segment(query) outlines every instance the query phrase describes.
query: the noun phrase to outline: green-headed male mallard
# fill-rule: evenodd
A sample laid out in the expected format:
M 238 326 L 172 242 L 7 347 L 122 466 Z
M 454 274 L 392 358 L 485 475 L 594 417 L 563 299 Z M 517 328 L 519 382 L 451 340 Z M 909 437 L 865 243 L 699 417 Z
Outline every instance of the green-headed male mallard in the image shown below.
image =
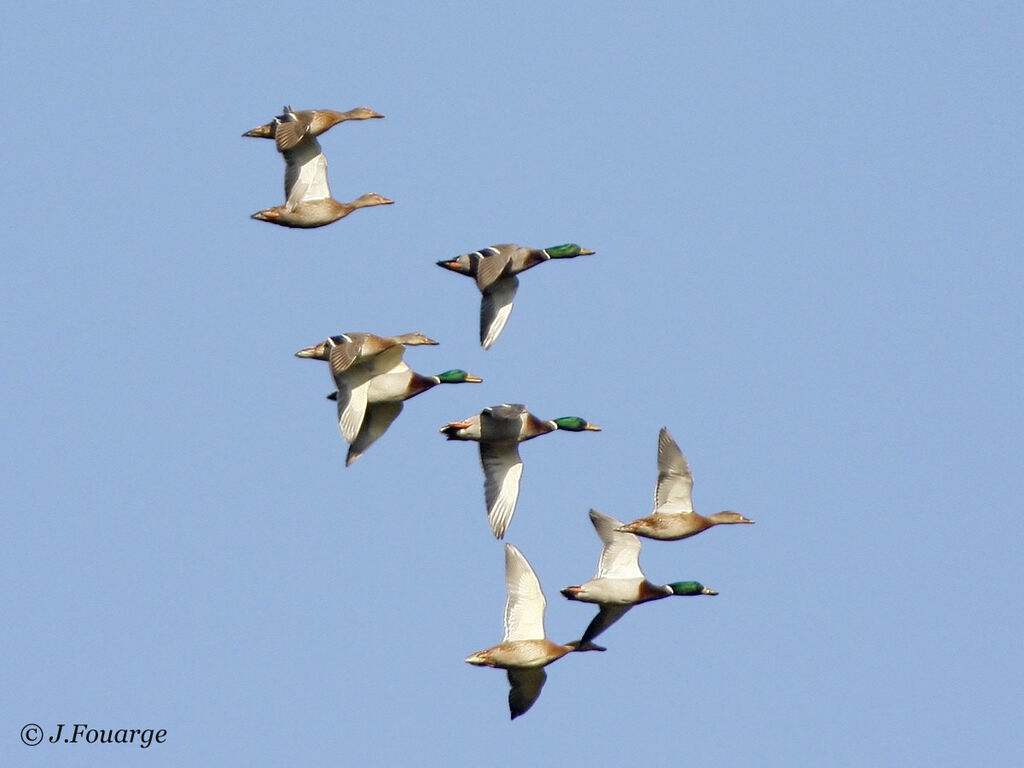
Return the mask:
M 566 587 L 560 591 L 567 599 L 597 604 L 600 608 L 597 615 L 588 626 L 578 644 L 581 649 L 591 649 L 592 641 L 621 617 L 634 605 L 675 595 L 718 595 L 716 591 L 694 581 L 682 581 L 659 586 L 647 580 L 638 563 L 642 543 L 635 535 L 619 531 L 621 521 L 595 510 L 589 510 L 590 519 L 603 543 L 597 571 L 593 578 L 581 585 Z
M 485 478 L 485 496 L 490 526 L 496 538 L 502 539 L 515 511 L 523 467 L 517 444 L 557 430 L 578 432 L 585 431 L 600 431 L 600 428 L 579 417 L 563 417 L 548 421 L 541 420 L 527 411 L 526 406 L 521 404 L 503 404 L 486 408 L 481 413 L 461 421 L 448 423 L 439 430 L 451 440 L 478 441 L 480 450 L 480 456 Z
M 659 473 L 655 490 L 655 501 L 653 514 L 621 526 L 617 530 L 657 540 L 679 540 L 698 534 L 710 527 L 721 524 L 753 524 L 753 521 L 734 511 L 723 511 L 705 517 L 693 511 L 691 497 L 693 479 L 687 460 L 666 428 L 662 428 L 659 433 L 658 450 L 658 465 Z
M 452 369 L 433 376 L 425 376 L 415 372 L 403 360 L 389 371 L 375 376 L 370 380 L 367 392 L 367 405 L 362 424 L 357 435 L 350 445 L 346 459 L 346 467 L 357 459 L 382 435 L 403 410 L 403 401 L 410 399 L 441 383 L 480 383 L 483 379 L 460 369 Z M 338 392 L 329 394 L 327 399 L 338 400 Z
M 297 114 L 286 108 L 285 114 L 279 117 L 275 135 L 277 148 L 285 160 L 285 204 L 253 213 L 252 218 L 291 228 L 316 228 L 332 223 L 363 207 L 392 204 L 392 200 L 375 193 L 367 193 L 348 203 L 342 203 L 332 198 L 328 182 L 327 159 L 308 123 L 304 123 Z
M 419 332 L 389 337 L 383 337 L 372 334 L 353 332 L 330 337 L 316 345 L 302 349 L 295 353 L 296 357 L 329 361 L 330 371 L 337 390 L 339 425 L 346 441 L 351 444 L 357 439 L 366 412 L 370 380 L 375 376 L 393 371 L 401 362 L 405 346 L 439 344 Z
M 486 350 L 497 340 L 508 320 L 518 285 L 518 279 L 516 275 L 550 259 L 571 258 L 596 252 L 571 243 L 543 249 L 529 248 L 513 244 L 503 244 L 487 247 L 475 252 L 460 255 L 452 259 L 436 262 L 440 266 L 457 273 L 473 277 L 482 295 L 480 322 L 480 343 Z
M 468 664 L 506 669 L 510 688 L 508 700 L 511 718 L 515 718 L 529 710 L 539 696 L 546 679 L 544 667 L 571 652 L 581 650 L 603 650 L 596 647 L 583 649 L 571 644 L 561 645 L 547 639 L 543 624 L 546 601 L 538 579 L 530 564 L 515 546 L 505 543 L 505 574 L 507 598 L 504 614 L 504 637 L 500 644 L 472 654 L 465 659 Z
M 339 123 L 351 120 L 361 120 L 384 117 L 385 116 L 367 107 L 357 107 L 344 112 L 332 110 L 294 110 L 287 106 L 282 110 L 285 114 L 276 118 L 272 122 L 259 126 L 244 133 L 242 137 L 252 137 L 274 139 L 279 149 L 294 146 L 306 135 L 317 137 Z M 288 113 L 294 115 L 296 120 L 286 122 Z

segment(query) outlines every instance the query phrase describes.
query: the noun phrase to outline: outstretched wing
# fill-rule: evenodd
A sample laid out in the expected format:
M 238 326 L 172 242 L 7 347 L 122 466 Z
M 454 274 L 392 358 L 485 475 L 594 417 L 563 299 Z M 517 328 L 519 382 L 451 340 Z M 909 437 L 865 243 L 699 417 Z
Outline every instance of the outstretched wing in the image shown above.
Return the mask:
M 626 532 L 617 532 L 615 529 L 624 525 L 621 521 L 592 509 L 589 514 L 591 521 L 604 545 L 600 558 L 598 568 L 594 578 L 614 578 L 619 579 L 644 578 L 638 563 L 641 543 L 636 535 Z
M 330 373 L 336 380 L 342 377 L 349 370 L 361 366 L 374 375 L 389 372 L 401 363 L 404 352 L 404 345 L 398 344 L 387 347 L 376 354 L 365 354 L 364 349 L 368 346 L 373 347 L 369 334 L 353 334 L 343 334 L 341 343 L 336 343 L 330 350 L 329 355 Z
M 357 440 L 367 411 L 370 383 L 374 376 L 382 372 L 387 365 L 392 367 L 401 361 L 401 346 L 365 359 L 359 360 L 343 371 L 333 375 L 338 392 L 337 397 L 339 425 L 345 440 L 351 444 Z M 354 343 L 347 343 L 333 347 L 330 362 L 333 373 L 335 367 L 335 353 L 350 350 L 358 345 Z M 398 350 L 395 356 L 394 349 Z
M 659 431 L 658 452 L 658 465 L 659 473 L 655 491 L 654 513 L 693 513 L 691 495 L 693 480 L 687 460 L 666 427 Z
M 285 174 L 286 209 L 292 210 L 301 203 L 329 198 L 331 195 L 327 176 L 328 162 L 316 138 L 310 137 L 295 148 L 284 153 L 286 165 Z
M 538 578 L 527 560 L 515 546 L 505 543 L 505 553 L 507 601 L 505 606 L 503 642 L 523 640 L 540 640 L 545 638 L 543 621 L 546 602 Z
M 543 667 L 536 668 L 528 668 L 508 669 L 507 675 L 510 686 L 509 697 L 508 697 L 511 720 L 527 712 L 539 697 L 547 676 Z
M 523 467 L 516 443 L 502 443 L 480 442 L 479 447 L 484 476 L 485 497 L 488 513 L 488 522 L 496 538 L 502 539 L 514 513 L 518 497 Z
M 363 420 L 356 437 L 350 446 L 346 459 L 346 467 L 358 459 L 378 438 L 382 436 L 402 411 L 403 403 L 399 401 L 370 404 L 366 409 Z
M 588 626 L 583 636 L 579 642 L 580 646 L 584 646 L 593 640 L 613 624 L 627 612 L 633 606 L 629 605 L 601 605 L 600 609 L 598 613 Z
M 503 331 L 513 307 L 514 300 L 518 285 L 518 279 L 514 276 L 504 276 L 499 279 L 483 292 L 481 303 L 480 328 L 480 342 L 484 349 L 490 348 Z
M 369 377 L 359 377 L 347 376 L 342 380 L 337 381 L 338 386 L 337 405 L 339 426 L 345 440 L 351 444 L 357 439 L 362 424 L 364 420 L 367 407 L 369 381 Z
M 307 135 L 311 125 L 310 121 L 297 113 L 289 107 L 284 107 L 284 114 L 275 118 L 275 128 L 274 133 L 275 143 L 278 151 L 283 153 L 297 147 Z
M 478 253 L 482 256 L 477 264 L 475 278 L 478 288 L 482 292 L 488 289 L 504 272 L 516 247 L 511 245 L 502 245 L 500 246 L 492 246 L 482 249 Z

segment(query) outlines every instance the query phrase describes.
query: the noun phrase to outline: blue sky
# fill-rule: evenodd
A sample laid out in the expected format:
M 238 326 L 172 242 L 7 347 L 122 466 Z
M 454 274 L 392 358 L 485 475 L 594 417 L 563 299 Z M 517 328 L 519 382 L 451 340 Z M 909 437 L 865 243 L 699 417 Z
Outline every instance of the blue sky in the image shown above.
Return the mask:
M 25 4 L 8 13 L 0 36 L 8 114 L 0 291 L 2 434 L 0 562 L 4 599 L 0 756 L 4 765 L 472 765 L 960 766 L 1020 763 L 1022 454 L 1021 7 L 1013 3 L 595 3 L 288 5 L 254 2 L 228 5 Z M 675 543 L 645 542 L 640 562 L 653 582 L 699 579 L 721 596 L 642 605 L 602 636 L 610 651 L 559 660 L 536 707 L 510 724 L 503 672 L 466 666 L 464 656 L 499 641 L 504 595 L 501 546 L 487 531 L 476 446 L 444 442 L 437 427 L 499 402 L 522 402 L 544 418 L 578 414 L 604 427 L 602 434 L 555 434 L 525 445 L 521 500 L 508 535 L 534 565 L 548 598 L 547 634 L 562 641 L 579 636 L 594 611 L 557 593 L 592 576 L 599 551 L 588 508 L 629 520 L 650 511 L 658 428 L 668 426 L 692 463 L 697 510 L 737 509 L 758 522 Z M 425 374 L 461 366 L 485 383 L 440 388 L 410 402 L 386 436 L 347 470 L 324 366 L 292 355 L 332 333 L 422 331 L 442 343 L 405 354 Z M 282 164 L 269 143 L 239 137 L 289 104 L 298 108 L 371 106 L 387 119 L 341 125 L 323 138 L 335 198 L 375 191 L 397 201 L 316 231 L 292 231 L 249 220 L 249 213 L 281 202 Z M 478 293 L 434 261 L 509 240 L 539 247 L 575 240 L 597 255 L 544 265 L 524 276 L 509 327 L 489 352 L 477 346 Z M 21 745 L 17 732 L 25 724 L 167 729 L 164 745 Z

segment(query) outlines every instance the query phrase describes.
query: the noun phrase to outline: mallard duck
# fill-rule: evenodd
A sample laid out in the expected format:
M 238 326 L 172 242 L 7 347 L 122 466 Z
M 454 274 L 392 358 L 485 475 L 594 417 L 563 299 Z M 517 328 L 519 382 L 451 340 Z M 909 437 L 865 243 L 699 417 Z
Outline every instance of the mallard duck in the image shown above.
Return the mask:
M 410 399 L 442 383 L 481 383 L 483 379 L 460 369 L 452 369 L 433 376 L 425 376 L 415 372 L 403 360 L 390 371 L 376 376 L 370 380 L 367 392 L 367 405 L 362 424 L 355 439 L 350 446 L 346 459 L 346 467 L 357 459 L 384 433 L 403 410 L 403 401 Z M 328 399 L 338 400 L 338 392 L 328 394 Z
M 280 150 L 282 145 L 294 145 L 305 135 L 318 136 L 339 123 L 351 120 L 362 120 L 374 118 L 383 118 L 384 116 L 367 107 L 357 107 L 344 112 L 332 110 L 306 110 L 296 111 L 287 106 L 283 110 L 286 115 L 290 113 L 296 116 L 295 124 L 285 127 L 284 136 L 278 134 L 278 128 L 285 120 L 285 115 L 279 116 L 272 122 L 259 126 L 244 133 L 242 137 L 251 137 L 275 139 Z
M 599 427 L 579 417 L 563 417 L 548 421 L 541 420 L 532 414 L 521 404 L 503 404 L 483 409 L 481 413 L 464 420 L 446 424 L 440 430 L 450 440 L 477 441 L 480 447 L 480 456 L 485 478 L 485 496 L 490 526 L 496 538 L 502 539 L 515 511 L 523 467 L 517 444 L 556 430 L 577 432 L 586 431 L 601 431 Z
M 497 340 L 509 318 L 518 284 L 516 275 L 550 259 L 571 258 L 582 255 L 589 255 L 596 252 L 571 243 L 543 249 L 529 248 L 513 244 L 504 244 L 492 246 L 448 260 L 436 262 L 439 266 L 461 274 L 474 277 L 478 288 L 482 294 L 480 322 L 480 341 L 483 348 L 488 349 Z
M 339 425 L 347 442 L 353 443 L 358 435 L 366 412 L 369 384 L 373 377 L 394 370 L 401 362 L 405 346 L 439 344 L 419 332 L 389 337 L 360 332 L 344 334 L 330 337 L 316 345 L 302 349 L 295 353 L 297 357 L 329 361 L 331 375 L 338 392 Z
M 284 115 L 280 117 L 276 132 L 277 146 L 285 161 L 285 204 L 253 213 L 252 218 L 292 228 L 315 228 L 332 223 L 363 207 L 392 204 L 392 200 L 375 193 L 367 193 L 348 203 L 342 203 L 332 198 L 328 182 L 328 162 L 314 133 L 309 132 L 309 125 L 302 122 L 298 115 L 286 109 Z
M 581 649 L 589 649 L 593 640 L 620 618 L 634 605 L 675 595 L 718 595 L 716 591 L 695 581 L 683 581 L 662 585 L 656 585 L 647 580 L 638 563 L 641 541 L 631 533 L 620 532 L 621 521 L 595 510 L 590 510 L 589 515 L 596 531 L 604 544 L 595 576 L 582 585 L 566 587 L 560 591 L 567 599 L 598 604 L 600 610 L 577 643 Z
M 658 448 L 658 465 L 659 473 L 655 490 L 655 501 L 653 514 L 621 526 L 616 530 L 658 540 L 679 540 L 698 534 L 710 527 L 722 524 L 753 524 L 753 521 L 734 511 L 722 511 L 706 517 L 694 512 L 691 500 L 693 480 L 687 460 L 666 428 L 662 428 L 659 433 Z
M 287 205 L 276 206 L 253 213 L 251 218 L 291 228 L 316 228 L 338 221 L 358 209 L 372 206 L 392 204 L 394 201 L 375 193 L 367 193 L 348 203 L 343 203 L 333 199 L 325 199 L 300 202 L 289 209 Z
M 507 598 L 504 614 L 504 637 L 500 644 L 472 654 L 465 659 L 468 664 L 506 669 L 510 688 L 508 697 L 511 720 L 527 712 L 537 699 L 546 680 L 544 667 L 571 652 L 582 650 L 602 650 L 598 648 L 579 648 L 572 644 L 561 645 L 547 639 L 543 624 L 546 601 L 538 579 L 530 564 L 515 546 L 505 543 L 505 571 Z

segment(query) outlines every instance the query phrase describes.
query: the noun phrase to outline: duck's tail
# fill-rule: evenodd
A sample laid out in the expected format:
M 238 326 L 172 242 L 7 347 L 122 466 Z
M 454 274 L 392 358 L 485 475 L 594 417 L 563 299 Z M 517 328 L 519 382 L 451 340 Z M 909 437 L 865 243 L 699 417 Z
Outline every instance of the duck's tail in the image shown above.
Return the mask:
M 251 137 L 273 139 L 274 137 L 274 123 L 268 123 L 254 128 L 241 135 L 244 137 Z
M 603 652 L 607 650 L 606 648 L 595 644 L 591 641 L 576 640 L 566 644 L 574 649 L 575 652 L 595 651 Z

